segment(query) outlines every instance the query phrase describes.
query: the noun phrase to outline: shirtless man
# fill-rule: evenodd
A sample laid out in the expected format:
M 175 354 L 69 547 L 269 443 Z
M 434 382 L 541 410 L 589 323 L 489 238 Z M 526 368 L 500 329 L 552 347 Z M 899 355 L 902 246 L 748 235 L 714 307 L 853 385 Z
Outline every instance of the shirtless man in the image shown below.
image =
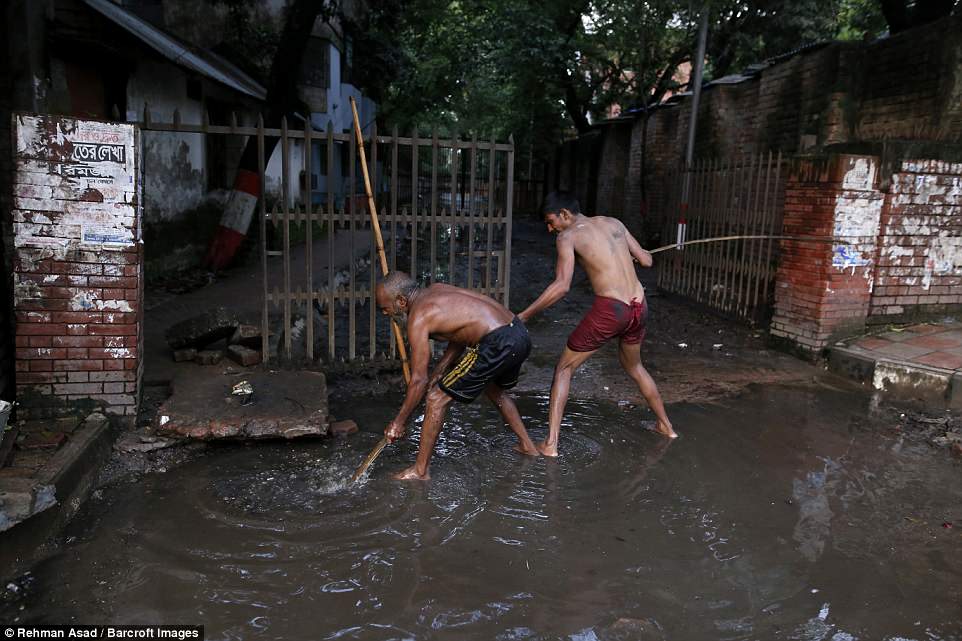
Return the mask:
M 385 430 L 386 439 L 392 443 L 404 435 L 408 419 L 427 391 L 426 407 L 417 458 L 414 465 L 395 475 L 396 479 L 429 479 L 429 464 L 448 406 L 452 399 L 469 404 L 483 392 L 499 409 L 506 422 L 520 440 L 516 450 L 525 455 L 538 456 L 539 451 L 529 437 L 514 402 L 504 391 L 517 384 L 522 363 L 530 354 L 531 344 L 526 328 L 508 309 L 486 296 L 446 284 L 435 284 L 423 289 L 405 272 L 393 271 L 377 286 L 376 301 L 382 311 L 406 327 L 411 354 L 411 375 L 405 399 L 398 413 Z M 447 349 L 429 377 L 428 366 L 430 355 L 429 338 L 448 341 Z
M 553 192 L 547 196 L 542 212 L 549 232 L 557 234 L 556 244 L 558 255 L 555 279 L 534 302 L 518 315 L 523 322 L 560 300 L 570 289 L 576 255 L 587 274 L 596 296 L 591 308 L 571 335 L 556 367 L 550 395 L 548 437 L 538 448 L 545 456 L 557 456 L 560 426 L 573 372 L 611 338 L 619 337 L 619 359 L 624 369 L 636 384 L 657 418 L 656 431 L 669 438 L 677 437 L 665 412 L 662 400 L 655 383 L 640 362 L 640 347 L 646 328 L 647 307 L 643 288 L 634 271 L 633 258 L 644 267 L 652 266 L 652 256 L 642 248 L 619 220 L 601 216 L 589 217 L 581 214 L 577 200 L 565 192 Z

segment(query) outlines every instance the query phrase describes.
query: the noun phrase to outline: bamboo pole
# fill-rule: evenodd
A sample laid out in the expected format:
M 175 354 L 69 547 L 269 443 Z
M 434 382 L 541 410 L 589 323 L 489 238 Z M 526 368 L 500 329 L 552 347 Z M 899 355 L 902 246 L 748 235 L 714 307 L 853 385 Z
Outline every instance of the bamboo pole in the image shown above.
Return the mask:
M 714 242 L 718 242 L 740 240 L 790 240 L 804 242 L 833 243 L 839 243 L 854 244 L 833 236 L 811 236 L 789 235 L 732 235 L 728 236 L 715 237 L 688 241 L 681 244 L 684 246 Z M 671 244 L 647 251 L 651 254 L 659 253 L 679 246 L 676 242 Z
M 389 270 L 384 248 L 379 222 L 369 177 L 359 120 L 354 96 L 350 97 L 357 143 L 360 156 L 360 161 L 374 237 L 381 268 L 382 275 L 387 275 Z M 405 381 L 409 382 L 411 377 L 406 350 L 400 328 L 392 318 L 392 327 L 401 360 Z
M 367 165 L 359 119 L 355 101 L 352 95 L 350 101 L 353 117 L 353 121 L 360 158 L 373 234 L 383 275 L 387 275 L 389 271 L 372 190 Z M 396 320 L 391 319 L 393 332 L 402 363 L 402 367 L 406 384 L 410 381 L 411 377 L 406 350 L 402 335 Z M 387 438 L 383 437 L 355 471 L 351 478 L 351 482 L 356 482 L 379 455 L 388 443 Z M 371 305 L 375 304 L 371 291 Z

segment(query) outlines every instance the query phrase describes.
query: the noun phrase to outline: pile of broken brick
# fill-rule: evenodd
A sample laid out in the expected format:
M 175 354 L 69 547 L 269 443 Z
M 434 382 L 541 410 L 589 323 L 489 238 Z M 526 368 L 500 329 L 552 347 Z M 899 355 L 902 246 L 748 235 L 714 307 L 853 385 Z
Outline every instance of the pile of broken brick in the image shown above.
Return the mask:
M 262 335 L 260 328 L 240 322 L 234 314 L 225 308 L 219 307 L 171 326 L 166 332 L 165 337 L 173 353 L 173 359 L 178 362 L 192 361 L 200 365 L 216 365 L 226 356 L 241 366 L 252 366 L 261 362 Z M 226 349 L 219 349 L 213 346 L 226 340 Z

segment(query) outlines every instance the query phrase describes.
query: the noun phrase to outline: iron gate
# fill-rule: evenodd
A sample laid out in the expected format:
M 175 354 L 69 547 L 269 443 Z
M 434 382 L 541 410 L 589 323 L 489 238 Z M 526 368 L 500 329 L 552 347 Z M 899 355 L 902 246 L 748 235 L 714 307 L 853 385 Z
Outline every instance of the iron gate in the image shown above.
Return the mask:
M 681 168 L 668 172 L 666 177 L 667 193 L 666 212 L 681 212 L 685 179 L 689 180 L 689 200 L 687 210 L 681 214 L 686 223 L 685 239 L 690 240 L 727 236 L 778 235 L 781 230 L 784 193 L 784 175 L 781 155 L 768 154 L 727 159 L 697 161 L 688 172 Z M 695 245 L 671 252 L 659 266 L 658 287 L 705 304 L 712 308 L 755 324 L 763 322 L 769 311 L 777 258 L 778 241 L 770 239 L 749 239 Z M 664 224 L 662 239 L 676 238 L 677 222 L 670 214 Z
M 252 137 L 257 144 L 260 185 L 267 185 L 270 139 L 278 139 L 272 156 L 280 155 L 280 194 L 274 198 L 263 189 L 257 204 L 262 282 L 261 328 L 263 360 L 303 356 L 310 361 L 359 361 L 396 358 L 389 320 L 376 309 L 373 294 L 379 273 L 360 171 L 355 133 L 335 132 L 330 124 L 321 132 L 308 125 L 292 130 L 284 118 L 280 128 L 237 125 L 236 115 L 225 125 L 181 123 L 176 111 L 171 123 L 151 121 L 147 108 L 140 128 L 149 131 Z M 390 269 L 406 270 L 423 283 L 445 282 L 481 292 L 509 306 L 514 159 L 514 141 L 439 139 L 438 135 L 401 137 L 396 129 L 388 136 L 378 136 L 375 125 L 365 143 L 375 198 Z M 313 170 L 317 159 L 327 171 Z

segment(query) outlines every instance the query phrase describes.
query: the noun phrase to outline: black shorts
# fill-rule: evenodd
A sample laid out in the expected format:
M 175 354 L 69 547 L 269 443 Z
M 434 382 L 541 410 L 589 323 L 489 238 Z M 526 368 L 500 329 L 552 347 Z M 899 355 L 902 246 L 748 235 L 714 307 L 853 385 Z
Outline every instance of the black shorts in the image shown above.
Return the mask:
M 517 384 L 522 363 L 529 355 L 532 347 L 528 333 L 523 323 L 516 316 L 512 322 L 489 333 L 475 346 L 467 348 L 462 357 L 441 379 L 438 384 L 441 389 L 454 399 L 462 402 L 469 403 L 479 396 L 488 384 L 493 382 L 503 389 L 509 389 Z

